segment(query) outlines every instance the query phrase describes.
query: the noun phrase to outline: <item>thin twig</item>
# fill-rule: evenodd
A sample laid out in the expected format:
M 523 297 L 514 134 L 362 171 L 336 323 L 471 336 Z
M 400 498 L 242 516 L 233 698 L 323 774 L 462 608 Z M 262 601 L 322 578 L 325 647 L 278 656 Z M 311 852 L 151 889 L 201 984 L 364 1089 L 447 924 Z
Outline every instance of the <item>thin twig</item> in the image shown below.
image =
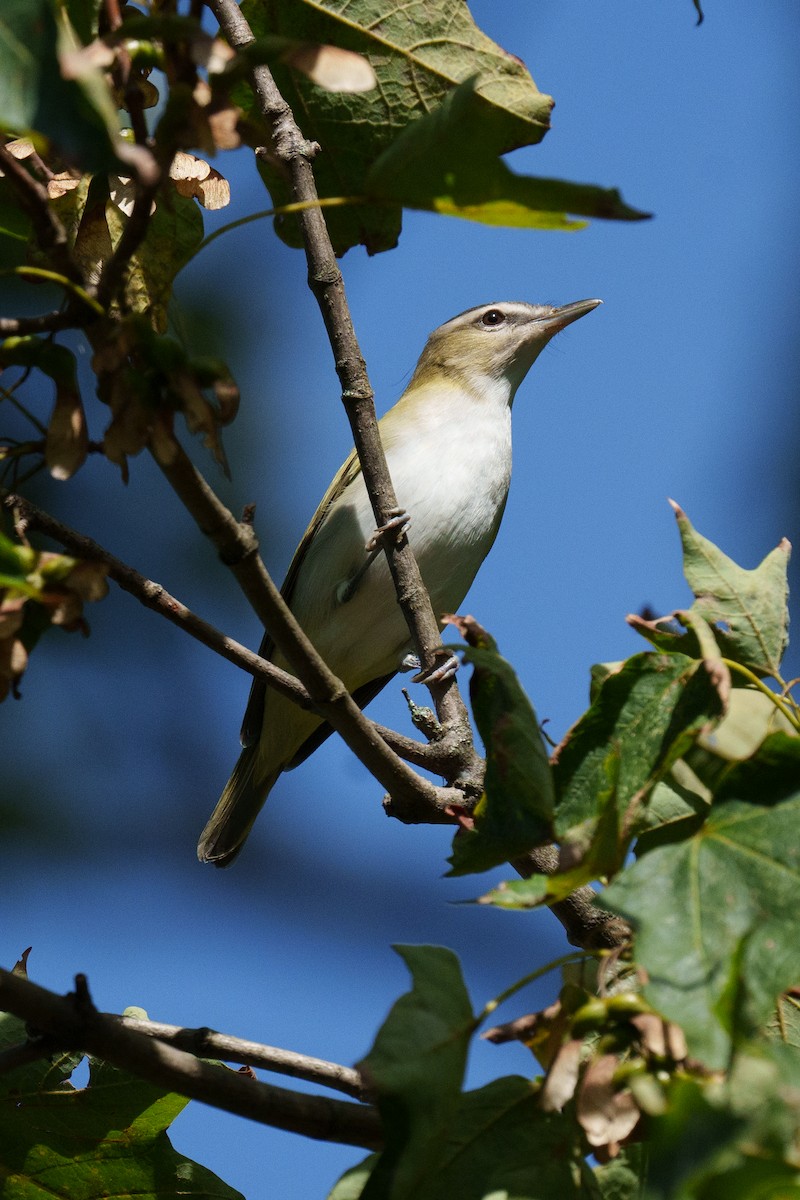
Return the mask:
M 457 789 L 439 788 L 414 772 L 383 739 L 382 731 L 362 713 L 340 681 L 329 670 L 293 618 L 257 554 L 257 546 L 251 527 L 239 523 L 214 495 L 182 452 L 165 473 L 175 472 L 173 486 L 228 563 L 249 599 L 272 631 L 285 656 L 296 669 L 301 681 L 255 654 L 197 616 L 157 584 L 143 577 L 83 534 L 78 534 L 16 493 L 5 493 L 1 502 L 24 526 L 48 534 L 80 557 L 102 562 L 119 586 L 219 654 L 304 707 L 313 708 L 327 719 L 390 794 L 399 819 L 409 822 L 437 821 L 450 824 L 453 820 L 447 810 L 454 805 L 464 806 L 464 796 Z M 435 771 L 442 766 L 434 746 L 427 756 L 422 745 L 395 734 L 399 750 L 412 748 L 415 760 Z
M 79 559 L 103 563 L 111 579 L 146 607 L 162 616 L 226 660 L 272 687 L 301 707 L 311 709 L 316 708 L 308 692 L 297 678 L 256 654 L 195 614 L 158 583 L 146 578 L 89 537 L 67 526 L 17 493 L 8 493 L 0 497 L 0 504 L 12 513 L 20 536 L 35 530 L 57 541 Z M 443 774 L 447 764 L 447 749 L 440 751 L 437 742 L 425 744 L 370 721 L 378 734 L 402 757 L 437 774 Z
M 252 526 L 237 521 L 199 473 L 176 441 L 166 453 L 152 451 L 162 471 L 201 529 L 216 547 L 223 562 L 228 566 L 272 639 L 305 687 L 315 706 L 392 797 L 398 819 L 411 823 L 428 821 L 452 823 L 448 810 L 455 805 L 464 806 L 464 794 L 456 788 L 439 788 L 420 776 L 385 743 L 369 719 L 365 717 L 339 678 L 332 672 L 299 625 L 264 566 Z
M 122 1021 L 97 1012 L 91 1003 L 84 976 L 76 976 L 76 992 L 62 997 L 6 970 L 0 969 L 0 1010 L 11 1013 L 30 1024 L 62 1049 L 87 1052 L 164 1088 L 258 1122 L 313 1138 L 375 1149 L 382 1145 L 381 1123 L 375 1108 L 322 1096 L 301 1094 L 255 1080 L 236 1072 L 201 1061 L 189 1053 L 126 1026 Z
M 359 1072 L 352 1068 L 295 1052 L 219 1033 L 207 1028 L 192 1029 L 129 1017 L 106 1014 L 112 1020 L 120 1021 L 125 1027 L 158 1039 L 200 1057 L 211 1057 L 255 1067 L 328 1087 L 360 1100 L 364 1098 L 364 1089 Z

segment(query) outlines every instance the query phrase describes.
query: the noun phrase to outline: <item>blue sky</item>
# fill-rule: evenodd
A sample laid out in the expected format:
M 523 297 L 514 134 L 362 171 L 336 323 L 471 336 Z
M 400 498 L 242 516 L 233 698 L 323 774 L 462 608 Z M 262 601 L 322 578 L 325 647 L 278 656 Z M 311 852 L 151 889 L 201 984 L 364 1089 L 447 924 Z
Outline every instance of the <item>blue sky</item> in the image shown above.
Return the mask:
M 515 170 L 620 187 L 629 203 L 655 213 L 654 220 L 631 225 L 598 222 L 573 235 L 500 229 L 408 213 L 398 250 L 372 259 L 355 250 L 341 262 L 355 321 L 381 412 L 399 397 L 430 329 L 470 305 L 506 299 L 557 303 L 598 295 L 605 305 L 552 342 L 517 395 L 514 414 L 515 464 L 510 500 L 499 538 L 464 607 L 490 628 L 556 736 L 586 707 L 589 666 L 644 649 L 623 618 L 646 603 L 664 613 L 688 600 L 668 495 L 680 501 L 700 531 L 749 568 L 798 525 L 798 153 L 800 19 L 794 0 L 710 2 L 699 30 L 690 1 L 572 5 L 476 0 L 469 6 L 484 31 L 525 60 L 539 87 L 556 97 L 553 127 L 542 145 L 512 155 Z M 450 836 L 441 829 L 406 829 L 382 816 L 378 786 L 335 738 L 276 788 L 246 852 L 229 873 L 198 866 L 193 844 L 234 761 L 247 680 L 116 591 L 91 614 L 92 640 L 51 635 L 33 657 L 22 701 L 3 708 L 4 760 L 12 759 L 13 801 L 45 819 L 50 836 L 6 842 L 0 879 L 2 960 L 10 963 L 32 942 L 31 974 L 44 985 L 66 991 L 77 970 L 87 972 L 98 1006 L 111 1011 L 138 1003 L 159 1020 L 207 1026 L 350 1064 L 365 1053 L 391 1002 L 407 985 L 393 942 L 440 942 L 459 952 L 476 1006 L 565 947 L 555 920 L 451 904 L 484 889 L 485 881 L 441 879 Z M 299 254 L 283 247 L 264 221 L 220 238 L 186 273 L 178 292 L 188 318 L 203 320 L 203 344 L 226 353 L 243 392 L 242 413 L 225 440 L 235 474 L 231 485 L 207 471 L 235 511 L 254 500 L 265 559 L 279 579 L 318 499 L 350 445 L 327 343 Z M 143 456 L 124 489 L 107 463 L 93 460 L 69 487 L 48 485 L 39 498 L 237 638 L 256 646 L 260 635 L 241 597 Z M 253 1199 L 320 1197 L 360 1152 L 307 1142 L 192 1105 L 174 1126 L 173 1141 Z M 233 180 L 234 202 L 218 223 L 267 206 L 247 153 L 216 163 Z M 469 1083 L 531 1068 L 522 1048 L 480 1046 L 472 1057 Z M 392 686 L 371 710 L 378 719 L 407 728 L 399 688 Z M 501 1011 L 508 1018 L 553 998 L 552 977 Z M 792 652 L 787 674 L 800 674 L 800 656 Z

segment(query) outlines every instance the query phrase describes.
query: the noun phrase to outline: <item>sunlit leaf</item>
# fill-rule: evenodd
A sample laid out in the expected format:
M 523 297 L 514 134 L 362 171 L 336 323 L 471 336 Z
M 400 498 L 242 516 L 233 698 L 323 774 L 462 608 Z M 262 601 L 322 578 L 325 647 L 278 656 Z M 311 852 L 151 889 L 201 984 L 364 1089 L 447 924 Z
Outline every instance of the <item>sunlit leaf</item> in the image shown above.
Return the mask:
M 795 936 L 797 907 L 800 900 L 800 739 L 773 734 L 754 757 L 730 771 L 704 826 L 689 839 L 651 850 L 623 871 L 601 896 L 600 903 L 628 919 L 636 928 L 635 958 L 648 975 L 644 994 L 654 1007 L 685 1029 L 691 1053 L 713 1067 L 724 1065 L 734 1040 L 765 1025 L 780 993 L 800 979 L 800 947 Z

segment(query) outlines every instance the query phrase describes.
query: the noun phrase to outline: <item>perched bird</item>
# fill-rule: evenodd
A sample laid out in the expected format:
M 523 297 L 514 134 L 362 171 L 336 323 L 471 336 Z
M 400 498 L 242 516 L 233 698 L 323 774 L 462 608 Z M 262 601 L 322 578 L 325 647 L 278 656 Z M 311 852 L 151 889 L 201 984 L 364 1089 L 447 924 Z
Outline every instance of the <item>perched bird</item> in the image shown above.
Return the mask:
M 537 357 L 552 336 L 602 303 L 592 298 L 556 308 L 506 301 L 472 308 L 441 325 L 430 335 L 406 391 L 378 425 L 396 495 L 410 518 L 409 537 L 436 614 L 458 609 L 495 539 L 507 499 L 511 473 L 511 407 L 516 392 Z M 392 678 L 410 647 L 409 633 L 396 600 L 384 553 L 370 553 L 365 544 L 374 530 L 374 518 L 357 457 L 353 451 L 331 483 L 295 553 L 281 592 L 321 655 L 362 706 Z M 300 764 L 331 732 L 323 720 L 255 680 L 252 687 L 241 733 L 243 751 L 198 844 L 198 858 L 225 867 L 236 857 L 279 774 Z M 266 633 L 259 653 L 285 669 L 287 664 Z

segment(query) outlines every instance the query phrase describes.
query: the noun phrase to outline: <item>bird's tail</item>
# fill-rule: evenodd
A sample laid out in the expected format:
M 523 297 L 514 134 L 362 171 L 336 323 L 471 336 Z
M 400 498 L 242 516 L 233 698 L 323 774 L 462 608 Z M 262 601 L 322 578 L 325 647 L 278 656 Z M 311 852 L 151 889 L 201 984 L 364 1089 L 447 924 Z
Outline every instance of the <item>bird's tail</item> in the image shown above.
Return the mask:
M 225 867 L 231 864 L 238 855 L 270 791 L 280 773 L 280 769 L 262 778 L 256 778 L 255 769 L 258 744 L 243 750 L 217 804 L 200 837 L 197 850 L 200 862 L 211 862 L 218 867 Z

